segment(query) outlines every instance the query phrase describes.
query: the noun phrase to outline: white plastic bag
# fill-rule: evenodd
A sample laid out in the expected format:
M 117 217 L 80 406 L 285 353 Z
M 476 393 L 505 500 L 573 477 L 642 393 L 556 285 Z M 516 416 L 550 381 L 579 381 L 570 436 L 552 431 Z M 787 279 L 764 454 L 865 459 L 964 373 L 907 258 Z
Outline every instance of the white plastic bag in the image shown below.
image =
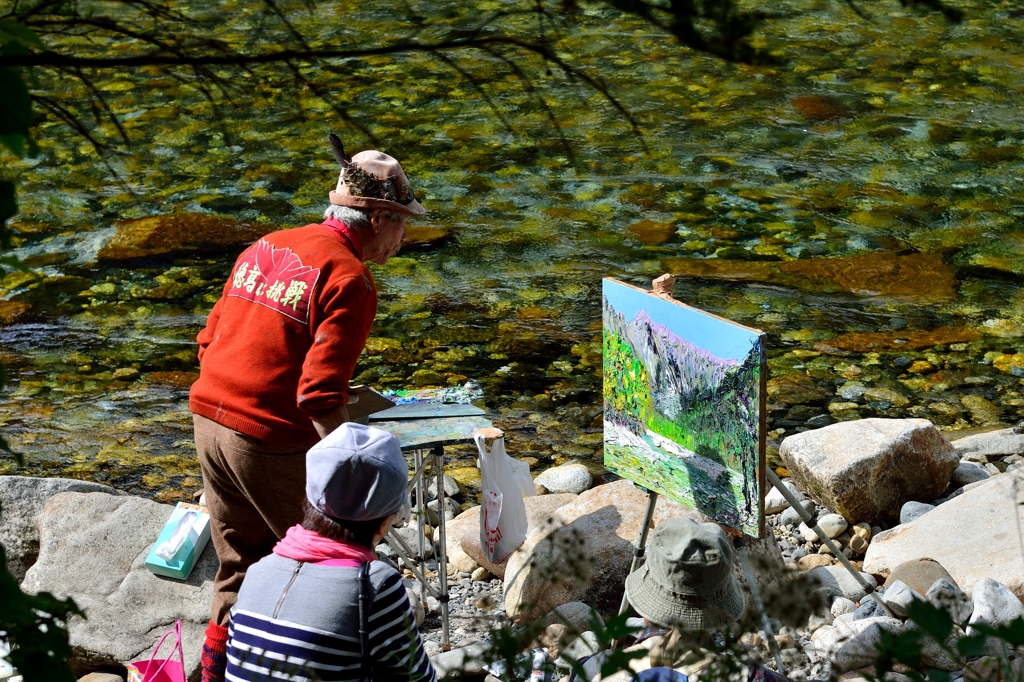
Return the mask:
M 479 451 L 479 464 L 483 493 L 480 535 L 481 544 L 489 560 L 496 565 L 502 563 L 524 543 L 528 524 L 523 496 L 535 494 L 527 463 L 514 461 L 505 453 L 504 438 L 496 438 L 489 450 L 486 445 L 486 435 L 479 432 L 473 435 Z

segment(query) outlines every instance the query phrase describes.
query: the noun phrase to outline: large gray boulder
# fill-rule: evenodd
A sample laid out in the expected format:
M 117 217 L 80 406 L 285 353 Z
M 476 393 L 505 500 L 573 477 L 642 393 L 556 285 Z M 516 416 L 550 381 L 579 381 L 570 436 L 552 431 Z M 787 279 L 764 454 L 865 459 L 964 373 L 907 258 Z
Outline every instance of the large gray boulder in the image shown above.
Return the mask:
M 631 564 L 634 546 L 639 536 L 648 500 L 648 494 L 625 479 L 590 489 L 555 512 L 551 523 L 531 532 L 523 546 L 509 558 L 505 572 L 504 601 L 507 614 L 516 620 L 541 617 L 560 604 L 577 601 L 591 605 L 605 617 L 616 615 L 623 594 L 624 582 Z M 778 591 L 787 578 L 780 550 L 771 533 L 764 540 L 747 539 L 747 548 L 759 588 L 764 592 L 771 590 Z M 707 516 L 659 496 L 655 510 L 653 522 L 655 526 L 666 518 L 685 517 L 708 523 Z M 734 573 L 741 586 L 746 583 L 738 555 L 734 560 Z
M 1016 454 L 1024 454 L 1024 433 L 1018 432 L 1016 427 L 967 436 L 959 439 L 953 440 L 952 444 L 961 458 L 971 454 L 989 457 L 999 457 Z
M 453 557 L 462 552 L 498 578 L 504 578 L 507 563 L 495 564 L 489 561 L 480 542 L 480 507 L 476 505 L 446 524 L 446 546 Z M 543 525 L 556 510 L 575 500 L 578 495 L 566 493 L 528 497 L 524 499 L 527 515 L 528 528 L 532 530 Z
M 35 562 L 39 552 L 39 537 L 34 524 L 34 519 L 51 496 L 61 492 L 101 492 L 113 495 L 122 494 L 113 488 L 98 483 L 60 478 L 38 478 L 22 476 L 0 476 L 0 543 L 4 547 L 9 571 L 19 582 L 24 579 L 26 571 Z
M 107 665 L 121 664 L 148 657 L 162 634 L 172 628 L 176 620 L 182 620 L 186 673 L 191 680 L 198 675 L 200 655 L 213 596 L 213 580 L 219 564 L 213 548 L 209 543 L 187 581 L 159 577 L 147 571 L 145 557 L 169 517 L 174 507 L 139 498 L 98 493 L 65 492 L 52 496 L 36 518 L 40 541 L 39 558 L 27 573 L 21 587 L 31 593 L 47 591 L 59 597 L 72 597 L 87 618 L 72 617 L 67 627 L 74 652 L 73 669 L 80 675 Z
M 1021 570 L 1021 553 L 1018 535 L 1019 496 L 1017 491 L 1024 483 L 1024 471 L 1018 470 L 994 477 L 961 494 L 915 520 L 879 534 L 873 538 L 864 558 L 863 570 L 874 574 L 886 576 L 899 565 L 912 560 L 927 558 L 938 562 L 961 589 L 969 594 L 983 578 L 991 578 L 1005 585 L 1019 598 L 1024 598 L 1024 574 Z
M 888 419 L 870 418 L 839 423 L 787 437 L 781 445 L 780 456 L 796 484 L 816 501 L 852 522 L 876 522 L 897 519 L 903 504 L 911 500 L 930 502 L 943 492 L 960 460 L 952 446 L 930 421 L 923 419 Z

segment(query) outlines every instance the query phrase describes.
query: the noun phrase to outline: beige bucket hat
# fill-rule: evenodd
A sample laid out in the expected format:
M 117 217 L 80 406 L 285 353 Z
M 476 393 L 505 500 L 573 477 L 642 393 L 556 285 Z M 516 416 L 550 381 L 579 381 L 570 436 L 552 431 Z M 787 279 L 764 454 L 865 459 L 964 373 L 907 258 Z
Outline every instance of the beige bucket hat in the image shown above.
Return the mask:
M 424 215 L 427 211 L 416 201 L 414 192 L 399 162 L 391 156 L 375 150 L 367 150 L 350 157 L 346 154 L 339 138 L 332 132 L 329 137 L 335 158 L 342 167 L 336 189 L 329 193 L 331 204 L 366 209 L 379 209 L 417 216 Z
M 671 518 L 660 523 L 652 533 L 645 564 L 627 577 L 625 589 L 628 601 L 640 615 L 659 625 L 693 631 L 719 628 L 738 620 L 744 609 L 743 596 L 732 574 L 733 552 L 729 541 L 720 527 L 712 523 L 700 524 L 688 518 Z

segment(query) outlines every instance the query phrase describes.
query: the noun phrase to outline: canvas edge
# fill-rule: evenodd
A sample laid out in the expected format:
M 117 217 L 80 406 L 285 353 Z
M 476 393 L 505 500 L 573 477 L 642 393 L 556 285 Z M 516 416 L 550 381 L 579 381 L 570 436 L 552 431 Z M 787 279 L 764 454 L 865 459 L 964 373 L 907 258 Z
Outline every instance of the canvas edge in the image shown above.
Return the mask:
M 651 291 L 642 288 L 611 277 L 602 278 L 602 283 L 606 281 L 613 282 L 620 285 L 628 287 L 637 291 L 651 296 L 658 300 L 674 304 L 694 311 L 701 314 L 706 315 L 724 323 L 737 327 L 764 338 L 765 334 L 762 330 L 744 325 L 699 308 L 689 305 L 674 298 L 667 299 L 656 295 Z M 603 296 L 603 287 L 602 289 L 602 298 Z
M 766 445 L 767 427 L 767 335 L 761 331 L 758 335 L 758 344 L 760 348 L 760 374 L 758 434 L 758 448 L 759 452 L 758 461 L 758 502 L 759 530 L 758 540 L 764 538 L 766 534 L 766 518 L 764 502 L 767 492 L 767 479 L 766 475 L 767 463 L 767 449 Z

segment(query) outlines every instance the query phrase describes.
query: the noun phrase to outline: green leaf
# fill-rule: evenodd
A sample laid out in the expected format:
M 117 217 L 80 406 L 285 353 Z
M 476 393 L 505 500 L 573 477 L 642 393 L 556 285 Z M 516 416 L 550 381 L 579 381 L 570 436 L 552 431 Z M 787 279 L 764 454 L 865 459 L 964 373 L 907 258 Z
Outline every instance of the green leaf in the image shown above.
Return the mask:
M 949 672 L 939 670 L 935 669 L 931 669 L 928 674 L 927 680 L 935 682 L 951 682 L 951 676 Z
M 0 145 L 6 147 L 17 156 L 20 157 L 24 156 L 25 146 L 25 136 L 18 134 L 8 134 L 4 135 L 0 135 Z
M 31 103 L 28 90 L 18 70 L 11 67 L 0 67 L 0 92 L 5 93 L 0 108 L 0 135 L 21 135 L 27 139 L 32 120 Z
M 1024 645 L 1024 618 L 1019 617 L 1007 625 L 996 628 L 993 636 L 1004 641 L 1011 646 L 1020 646 Z
M 987 638 L 985 634 L 978 634 L 961 638 L 957 643 L 957 650 L 962 656 L 969 657 L 979 656 L 984 654 L 986 650 L 986 642 Z
M 947 611 L 922 600 L 913 600 L 907 607 L 909 619 L 919 626 L 923 631 L 932 637 L 938 642 L 945 642 L 952 631 L 954 625 L 951 617 Z
M 623 649 L 617 649 L 609 653 L 601 665 L 600 672 L 602 678 L 607 678 L 618 672 L 623 671 L 630 670 L 629 661 L 645 657 L 651 653 L 644 648 L 639 648 L 638 650 L 632 651 L 627 651 Z
M 28 47 L 44 48 L 44 46 L 38 35 L 33 31 L 27 27 L 8 19 L 0 19 L 0 43 L 5 43 L 13 42 Z
M 3 363 L 0 361 L 0 390 L 6 385 L 7 380 L 7 376 L 6 369 Z

